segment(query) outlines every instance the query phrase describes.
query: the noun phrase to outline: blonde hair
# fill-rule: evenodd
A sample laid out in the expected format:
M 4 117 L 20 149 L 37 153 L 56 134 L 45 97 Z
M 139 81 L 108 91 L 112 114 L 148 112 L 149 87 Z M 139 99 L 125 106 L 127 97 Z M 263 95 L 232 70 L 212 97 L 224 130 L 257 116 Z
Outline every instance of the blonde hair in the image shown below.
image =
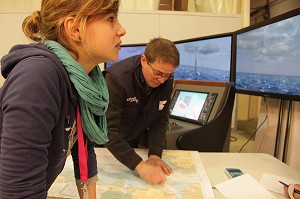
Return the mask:
M 82 32 L 88 20 L 92 20 L 97 17 L 101 17 L 106 15 L 110 13 L 117 13 L 119 8 L 120 0 L 43 0 L 41 6 L 41 10 L 33 12 L 33 14 L 25 18 L 23 22 L 22 27 L 24 33 L 27 37 L 36 42 L 41 42 L 45 40 L 53 40 L 58 42 L 62 45 L 68 50 L 74 53 L 78 58 L 78 53 L 73 49 L 71 44 L 64 33 L 64 20 L 68 17 L 74 17 L 74 25 L 78 23 Z

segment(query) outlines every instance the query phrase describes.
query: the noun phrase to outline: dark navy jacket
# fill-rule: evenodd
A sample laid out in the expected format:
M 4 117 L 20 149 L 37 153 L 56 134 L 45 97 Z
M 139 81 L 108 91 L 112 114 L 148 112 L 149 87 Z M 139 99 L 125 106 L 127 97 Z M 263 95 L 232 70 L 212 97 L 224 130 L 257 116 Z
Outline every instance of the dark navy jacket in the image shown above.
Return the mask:
M 150 95 L 147 95 L 145 85 L 145 81 L 142 75 L 140 59 L 141 55 L 137 55 L 114 64 L 104 71 L 104 75 L 111 76 L 110 81 L 107 83 L 110 95 L 110 101 L 107 113 L 107 117 L 109 132 L 109 142 L 106 147 L 124 164 L 133 170 L 139 159 L 131 160 L 136 163 L 132 164 L 127 161 L 125 156 L 130 157 L 136 155 L 131 151 L 126 154 L 124 151 L 129 150 L 125 145 L 122 146 L 117 139 L 124 139 L 132 147 L 136 148 L 140 137 L 144 132 L 148 132 L 150 139 L 148 143 L 149 151 L 149 155 L 153 154 L 160 156 L 162 152 L 164 143 L 165 135 L 169 112 L 168 108 L 170 97 L 172 91 L 173 79 L 171 78 L 167 80 L 162 84 L 156 88 L 151 89 Z M 120 135 L 121 138 L 116 135 L 116 133 Z M 123 103 L 114 103 L 120 101 Z M 122 152 L 122 156 L 118 154 Z M 110 84 L 112 80 L 114 83 Z
M 1 109 L 0 114 L 0 198 L 6 199 L 11 198 L 25 198 L 36 199 L 46 198 L 48 189 L 61 171 L 64 166 L 69 147 L 71 147 L 69 142 L 70 132 L 67 128 L 73 124 L 75 116 L 75 109 L 77 93 L 70 81 L 64 67 L 54 53 L 41 44 L 31 44 L 27 45 L 18 45 L 13 47 L 8 55 L 4 56 L 1 61 L 2 66 L 1 71 L 4 78 L 6 78 L 1 91 L 0 100 Z M 97 167 L 95 154 L 93 148 L 93 143 L 90 143 L 89 150 L 89 177 L 97 176 Z M 73 146 L 72 154 L 74 161 L 74 167 L 76 178 L 79 179 L 78 157 L 76 148 L 77 142 Z M 75 138 L 71 141 L 72 145 L 76 139 L 76 133 Z M 70 116 L 70 121 L 66 116 Z

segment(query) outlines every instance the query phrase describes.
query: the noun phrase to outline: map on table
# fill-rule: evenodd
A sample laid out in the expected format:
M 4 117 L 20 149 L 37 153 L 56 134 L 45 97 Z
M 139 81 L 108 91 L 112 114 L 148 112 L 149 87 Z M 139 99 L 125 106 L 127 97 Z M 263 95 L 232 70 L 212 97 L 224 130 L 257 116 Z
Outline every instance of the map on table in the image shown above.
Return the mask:
M 173 170 L 173 174 L 167 177 L 165 185 L 152 185 L 147 183 L 140 179 L 137 173 L 128 169 L 127 167 L 123 165 L 105 148 L 95 148 L 98 164 L 98 174 L 99 180 L 96 185 L 97 193 L 97 198 L 114 199 L 151 199 L 155 198 L 164 199 L 195 199 L 213 199 L 214 197 L 210 182 L 197 151 L 169 150 L 164 150 L 162 158 Z M 48 192 L 48 195 L 52 197 L 65 198 L 79 199 L 73 173 L 73 165 L 72 158 L 68 157 L 65 167 Z M 147 159 L 148 151 L 144 149 L 136 149 L 136 152 L 145 160 Z

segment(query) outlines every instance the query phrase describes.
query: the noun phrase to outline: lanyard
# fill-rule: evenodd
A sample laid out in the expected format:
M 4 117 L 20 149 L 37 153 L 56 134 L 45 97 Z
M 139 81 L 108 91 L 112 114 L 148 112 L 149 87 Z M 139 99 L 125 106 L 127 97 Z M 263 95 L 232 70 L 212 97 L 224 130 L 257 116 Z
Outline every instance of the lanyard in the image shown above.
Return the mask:
M 82 126 L 80 114 L 79 105 L 77 105 L 77 122 L 78 146 L 78 150 L 80 173 L 80 179 L 82 183 L 86 184 L 88 179 L 88 175 L 87 160 L 87 145 L 88 141 L 86 138 L 86 146 L 84 143 L 84 138 L 82 128 Z

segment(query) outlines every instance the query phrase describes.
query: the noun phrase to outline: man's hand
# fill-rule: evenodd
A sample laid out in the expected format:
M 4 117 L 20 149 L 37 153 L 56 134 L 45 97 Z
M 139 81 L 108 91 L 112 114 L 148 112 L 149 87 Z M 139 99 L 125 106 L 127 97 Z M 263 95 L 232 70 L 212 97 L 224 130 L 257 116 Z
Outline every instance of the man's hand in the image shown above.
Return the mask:
M 297 193 L 293 193 L 293 197 L 296 199 L 300 199 L 300 195 Z M 300 184 L 295 184 L 294 186 L 294 190 L 295 189 L 300 191 Z M 286 187 L 284 187 L 284 190 L 287 196 L 290 196 L 288 197 L 293 198 L 289 195 L 288 191 L 288 188 Z
M 138 173 L 141 178 L 145 181 L 151 184 L 164 184 L 166 180 L 166 177 L 164 172 L 161 167 L 148 164 L 143 161 L 141 161 L 136 167 L 135 169 Z
M 169 176 L 169 175 L 173 173 L 173 172 L 172 168 L 165 163 L 159 156 L 154 155 L 150 155 L 148 161 L 147 159 L 146 163 L 154 166 L 158 166 L 161 167 L 165 174 Z

